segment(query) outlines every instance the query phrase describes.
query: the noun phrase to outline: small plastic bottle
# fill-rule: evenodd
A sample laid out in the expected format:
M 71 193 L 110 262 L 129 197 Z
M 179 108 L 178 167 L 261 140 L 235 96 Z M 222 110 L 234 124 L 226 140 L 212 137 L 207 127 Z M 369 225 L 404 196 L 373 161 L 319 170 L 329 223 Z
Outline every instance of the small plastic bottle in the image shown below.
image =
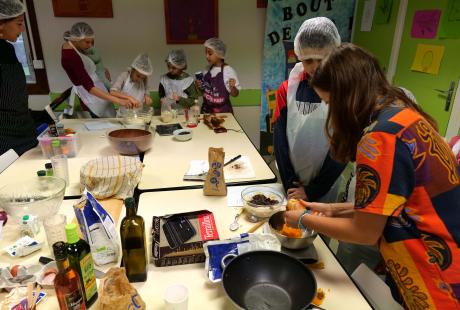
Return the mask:
M 65 131 L 64 124 L 62 123 L 57 123 L 56 126 L 57 131 L 59 136 L 63 136 L 65 135 Z
M 22 218 L 20 225 L 21 236 L 24 237 L 24 236 L 28 236 L 32 238 L 35 236 L 31 221 L 30 220 L 29 215 L 24 215 Z
M 192 115 L 197 121 L 198 124 L 199 120 L 201 113 L 201 107 L 200 107 L 198 99 L 195 99 L 194 104 L 190 109 Z
M 46 178 L 46 171 L 44 170 L 38 170 L 37 173 L 37 175 L 39 179 L 39 189 L 43 191 L 47 189 L 48 187 L 47 181 Z
M 46 172 L 46 176 L 53 176 L 53 171 L 52 164 L 50 163 L 46 163 L 45 166 Z
M 62 153 L 62 151 L 60 145 L 60 141 L 56 139 L 52 141 L 51 146 L 52 144 L 53 154 L 56 155 L 61 155 Z
M 58 137 L 58 133 L 57 128 L 55 123 L 51 123 L 50 125 L 49 123 L 49 136 L 54 137 Z

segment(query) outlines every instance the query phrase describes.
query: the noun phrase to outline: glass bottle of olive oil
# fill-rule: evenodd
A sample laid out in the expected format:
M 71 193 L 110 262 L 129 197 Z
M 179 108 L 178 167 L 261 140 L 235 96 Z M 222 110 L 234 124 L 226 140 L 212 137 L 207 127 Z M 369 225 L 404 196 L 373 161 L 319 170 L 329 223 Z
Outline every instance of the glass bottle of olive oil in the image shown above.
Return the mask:
M 96 280 L 94 270 L 94 264 L 89 244 L 84 240 L 80 239 L 78 233 L 78 226 L 74 223 L 66 224 L 67 249 L 70 265 L 78 272 L 87 309 L 97 300 L 98 296 Z
M 123 263 L 126 270 L 126 275 L 130 282 L 142 282 L 147 280 L 147 262 L 145 240 L 145 224 L 143 218 L 136 214 L 135 200 L 131 197 L 125 198 L 126 215 L 124 219 L 122 220 L 120 228 L 120 234 L 122 246 L 123 259 Z

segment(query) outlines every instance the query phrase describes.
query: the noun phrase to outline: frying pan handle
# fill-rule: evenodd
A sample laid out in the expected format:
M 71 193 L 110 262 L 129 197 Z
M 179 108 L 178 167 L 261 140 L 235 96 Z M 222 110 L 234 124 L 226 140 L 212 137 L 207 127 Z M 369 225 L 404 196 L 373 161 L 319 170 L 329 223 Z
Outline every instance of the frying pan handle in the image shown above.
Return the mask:
M 227 266 L 226 262 L 229 261 L 229 262 L 234 259 L 234 258 L 238 256 L 237 255 L 232 253 L 229 253 L 222 257 L 221 261 L 221 265 L 222 269 L 225 269 L 226 265 Z

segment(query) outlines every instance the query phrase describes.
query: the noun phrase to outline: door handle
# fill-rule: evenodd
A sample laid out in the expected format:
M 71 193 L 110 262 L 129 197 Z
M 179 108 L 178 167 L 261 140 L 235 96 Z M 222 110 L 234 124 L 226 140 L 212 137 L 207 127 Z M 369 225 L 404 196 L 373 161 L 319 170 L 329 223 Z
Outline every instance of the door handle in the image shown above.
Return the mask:
M 447 90 L 435 89 L 433 90 L 437 92 L 441 95 L 446 97 L 446 99 L 444 109 L 445 111 L 449 111 L 455 86 L 455 81 L 451 81 L 450 84 L 449 89 Z

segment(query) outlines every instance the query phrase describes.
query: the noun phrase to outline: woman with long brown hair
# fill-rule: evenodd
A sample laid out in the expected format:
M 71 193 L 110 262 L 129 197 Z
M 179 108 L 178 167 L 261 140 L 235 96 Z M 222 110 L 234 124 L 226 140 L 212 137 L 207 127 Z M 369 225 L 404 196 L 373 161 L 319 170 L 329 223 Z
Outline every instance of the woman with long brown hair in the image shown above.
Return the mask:
M 323 204 L 302 202 L 306 207 L 323 213 L 327 216 L 314 216 L 311 212 L 291 211 L 284 215 L 289 225 L 303 229 L 307 227 L 334 238 L 344 241 L 371 245 L 377 243 L 388 270 L 390 278 L 397 288 L 403 304 L 410 309 L 459 309 L 460 288 L 460 186 L 458 167 L 454 157 L 448 146 L 437 132 L 434 120 L 425 113 L 400 90 L 389 84 L 375 57 L 353 44 L 344 44 L 331 52 L 311 79 L 311 84 L 322 99 L 330 105 L 326 125 L 326 132 L 330 140 L 332 157 L 342 162 L 356 161 L 357 182 L 354 204 Z M 333 216 L 333 210 L 341 210 L 340 215 Z

